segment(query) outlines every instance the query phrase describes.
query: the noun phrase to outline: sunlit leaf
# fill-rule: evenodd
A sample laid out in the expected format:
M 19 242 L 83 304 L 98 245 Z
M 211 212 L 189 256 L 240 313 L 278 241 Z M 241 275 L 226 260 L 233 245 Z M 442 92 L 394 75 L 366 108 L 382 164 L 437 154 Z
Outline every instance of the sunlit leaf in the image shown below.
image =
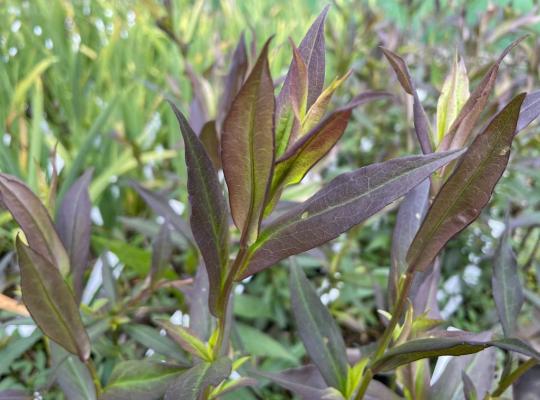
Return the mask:
M 308 200 L 285 213 L 263 229 L 258 240 L 250 249 L 250 262 L 248 268 L 240 273 L 239 280 L 266 268 L 291 255 L 303 252 L 330 241 L 349 229 L 363 221 L 406 193 L 441 167 L 462 154 L 463 151 L 431 155 L 406 157 L 370 165 L 351 172 L 340 175 Z
M 172 105 L 180 126 L 184 140 L 186 151 L 186 161 L 188 173 L 188 190 L 191 207 L 191 215 L 190 222 L 192 231 L 205 263 L 209 278 L 210 288 L 209 306 L 213 314 L 217 316 L 219 309 L 216 304 L 220 292 L 222 279 L 225 274 L 228 262 L 228 246 L 229 242 L 228 233 L 228 215 L 226 202 L 215 170 L 210 159 L 198 137 L 194 133 L 184 116 L 176 107 Z
M 222 159 L 223 169 L 229 192 L 230 206 L 234 222 L 244 236 L 250 239 L 257 235 L 259 227 L 268 185 L 271 178 L 274 159 L 274 110 L 275 106 L 272 81 L 267 58 L 269 41 L 267 41 L 255 65 L 232 105 L 229 113 L 223 124 L 222 141 Z
M 185 350 L 191 354 L 194 355 L 200 359 L 210 362 L 212 359 L 212 355 L 207 345 L 192 332 L 188 329 L 181 326 L 172 324 L 169 320 L 160 319 L 156 321 L 167 333 L 167 334 Z
M 17 251 L 21 273 L 21 284 L 23 300 L 34 320 L 44 334 L 70 352 L 79 356 L 82 361 L 86 361 L 90 355 L 90 342 L 80 317 L 78 308 L 72 293 L 57 269 L 46 259 L 31 248 L 26 246 L 17 237 Z
M 488 202 L 495 186 L 505 169 L 509 159 L 511 146 L 521 105 L 525 95 L 518 96 L 507 105 L 491 122 L 482 134 L 478 136 L 468 149 L 457 166 L 453 174 L 443 186 L 434 200 L 411 246 L 407 256 L 408 265 L 415 270 L 422 271 L 428 268 L 432 261 L 448 241 L 477 218 L 483 208 Z

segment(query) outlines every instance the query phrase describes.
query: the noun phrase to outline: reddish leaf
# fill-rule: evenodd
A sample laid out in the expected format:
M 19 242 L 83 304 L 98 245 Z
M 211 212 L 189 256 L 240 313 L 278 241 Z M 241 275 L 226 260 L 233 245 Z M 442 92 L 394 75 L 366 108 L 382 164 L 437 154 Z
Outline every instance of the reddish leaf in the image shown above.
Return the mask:
M 190 221 L 193 234 L 205 263 L 210 285 L 209 303 L 212 313 L 217 316 L 218 310 L 217 301 L 221 288 L 221 283 L 226 271 L 228 260 L 228 218 L 227 207 L 217 175 L 211 161 L 202 144 L 183 115 L 175 106 L 171 104 L 179 123 L 185 144 L 186 160 L 188 175 L 188 190 L 191 207 L 191 216 Z
M 508 162 L 512 142 L 521 105 L 525 95 L 518 96 L 507 105 L 492 121 L 483 133 L 479 135 L 464 155 L 454 172 L 441 189 L 430 208 L 412 244 L 407 256 L 407 262 L 411 269 L 422 271 L 429 267 L 436 256 L 448 241 L 477 218 L 483 208 L 488 202 L 495 186 L 505 169 Z
M 236 225 L 245 237 L 250 238 L 256 237 L 259 227 L 268 186 L 271 179 L 274 160 L 274 101 L 273 86 L 267 58 L 269 41 L 267 41 L 261 53 L 257 62 L 233 103 L 223 125 L 222 140 L 222 159 L 223 169 L 229 192 L 230 205 L 233 219 Z
M 303 252 L 328 242 L 363 221 L 406 193 L 438 169 L 460 155 L 462 151 L 456 152 L 419 156 L 405 157 L 367 166 L 355 171 L 338 176 L 325 187 L 305 202 L 295 207 L 265 227 L 256 243 L 250 249 L 250 262 L 247 270 L 240 272 L 239 280 L 266 268 L 289 256 Z
M 29 244 L 32 248 L 43 256 L 61 272 L 64 276 L 68 274 L 70 269 L 69 258 L 65 249 L 55 229 L 48 212 L 37 196 L 33 194 L 31 190 L 23 182 L 12 176 L 0 173 L 0 203 L 11 213 L 13 217 L 20 226 Z
M 216 122 L 212 120 L 205 123 L 201 130 L 201 132 L 199 136 L 202 143 L 206 150 L 208 155 L 212 161 L 214 167 L 217 171 L 221 168 L 220 147 L 219 137 L 216 128 Z

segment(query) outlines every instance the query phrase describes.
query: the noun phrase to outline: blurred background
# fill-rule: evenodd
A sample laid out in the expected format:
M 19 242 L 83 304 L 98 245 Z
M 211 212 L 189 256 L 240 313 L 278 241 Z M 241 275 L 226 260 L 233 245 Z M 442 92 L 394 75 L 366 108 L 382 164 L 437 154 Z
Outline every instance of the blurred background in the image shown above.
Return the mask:
M 267 37 L 274 35 L 270 56 L 271 73 L 276 83 L 286 73 L 292 56 L 288 37 L 298 44 L 312 22 L 328 2 L 315 0 L 149 0 L 139 1 L 117 0 L 0 0 L 0 171 L 20 177 L 36 192 L 54 213 L 55 205 L 78 176 L 90 167 L 95 171 L 90 191 L 93 204 L 92 258 L 109 264 L 114 288 L 111 302 L 126 295 L 148 274 L 152 241 L 160 227 L 154 213 L 128 183 L 133 180 L 166 198 L 174 211 L 188 219 L 185 165 L 179 128 L 165 100 L 173 99 L 189 116 L 195 130 L 200 131 L 204 123 L 215 118 L 231 55 L 239 39 L 244 33 L 252 61 Z M 436 106 L 443 82 L 457 54 L 464 59 L 472 89 L 503 48 L 523 34 L 531 35 L 503 61 L 489 112 L 497 110 L 518 92 L 540 89 L 540 10 L 533 0 L 332 0 L 326 28 L 327 63 L 326 84 L 352 70 L 352 74 L 338 89 L 332 101 L 335 108 L 366 90 L 385 90 L 394 94 L 393 100 L 376 102 L 357 109 L 338 148 L 307 177 L 307 184 L 287 190 L 284 197 L 295 202 L 306 198 L 330 178 L 342 172 L 401 155 L 420 153 L 413 133 L 411 96 L 404 94 L 378 46 L 388 47 L 406 59 L 431 123 L 435 124 Z M 477 221 L 451 242 L 444 255 L 438 297 L 441 313 L 451 326 L 478 332 L 493 328 L 497 320 L 491 289 L 493 253 L 504 230 L 507 211 L 526 300 L 519 326 L 519 335 L 538 341 L 540 300 L 540 138 L 538 125 L 532 124 L 515 142 L 511 162 L 489 206 Z M 325 247 L 296 259 L 307 271 L 339 323 L 350 347 L 359 346 L 376 339 L 383 328 L 376 310 L 385 306 L 395 204 Z M 287 263 L 270 269 L 238 287 L 235 307 L 242 347 L 263 360 L 264 369 L 281 369 L 299 365 L 305 353 L 292 324 L 289 304 Z M 12 320 L 10 314 L 0 311 L 0 388 L 37 388 L 52 398 L 63 398 L 50 384 L 52 372 L 45 356 L 48 350 L 28 319 Z M 111 309 L 101 317 L 106 322 L 97 349 L 101 370 L 110 372 L 116 360 L 142 357 L 151 346 L 138 335 L 125 336 L 120 348 L 118 326 L 126 322 L 121 309 Z M 15 298 L 19 296 L 17 267 L 13 255 L 13 242 L 17 229 L 7 212 L 0 210 L 0 292 Z M 172 237 L 176 248 L 167 277 L 175 279 L 193 275 L 198 263 L 196 250 L 179 234 Z M 185 306 L 183 292 L 170 287 L 149 299 L 147 305 L 169 313 Z M 288 395 L 274 386 L 242 391 L 243 398 L 283 399 Z M 86 305 L 89 316 L 97 307 L 94 295 L 104 284 L 104 277 L 94 279 Z

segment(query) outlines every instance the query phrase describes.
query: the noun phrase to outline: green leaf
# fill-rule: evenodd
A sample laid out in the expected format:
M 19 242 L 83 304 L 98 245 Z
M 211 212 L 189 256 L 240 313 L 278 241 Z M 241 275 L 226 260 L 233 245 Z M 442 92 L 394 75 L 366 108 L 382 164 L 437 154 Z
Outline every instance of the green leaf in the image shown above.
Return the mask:
M 56 268 L 46 259 L 31 248 L 24 245 L 18 237 L 16 245 L 21 275 L 21 285 L 23 301 L 35 322 L 44 334 L 68 351 L 79 356 L 82 361 L 86 361 L 90 355 L 90 341 L 81 320 L 73 294 Z
M 469 90 L 469 81 L 466 68 L 463 60 L 456 55 L 450 74 L 445 79 L 437 105 L 437 128 L 435 140 L 436 145 L 441 142 L 445 134 L 457 117 L 460 111 L 470 95 Z
M 122 328 L 125 332 L 135 340 L 147 348 L 151 349 L 157 353 L 169 357 L 184 366 L 189 365 L 186 357 L 178 345 L 166 336 L 162 336 L 158 331 L 148 326 L 139 324 L 131 324 L 127 325 L 123 325 Z
M 13 334 L 0 348 L 0 360 L 3 360 L 0 364 L 0 376 L 4 375 L 10 368 L 13 362 L 17 360 L 39 340 L 43 337 L 39 330 L 35 330 L 29 337 L 21 337 L 17 334 Z
M 181 326 L 172 324 L 169 320 L 159 319 L 155 321 L 166 331 L 168 335 L 186 351 L 205 361 L 212 361 L 212 353 L 206 344 L 188 329 Z
M 199 400 L 204 391 L 210 386 L 216 386 L 229 376 L 231 372 L 231 362 L 228 358 L 224 357 L 212 363 L 203 362 L 193 367 L 180 376 L 168 389 L 164 398 L 166 400 Z
M 289 256 L 303 252 L 326 243 L 363 221 L 406 193 L 429 176 L 435 171 L 462 154 L 462 151 L 457 152 L 406 157 L 370 165 L 349 173 L 343 174 L 334 179 L 326 186 L 305 202 L 293 208 L 265 227 L 256 243 L 249 250 L 250 259 L 247 269 L 239 273 L 236 279 L 242 279 L 266 268 Z
M 167 389 L 175 379 L 182 375 L 186 369 L 172 364 L 161 363 L 145 360 L 132 360 L 120 362 L 116 365 L 109 380 L 101 399 L 104 400 L 155 400 L 162 399 Z
M 315 290 L 304 274 L 303 269 L 294 265 L 290 271 L 291 304 L 298 331 L 304 345 L 310 357 L 318 368 L 328 385 L 345 392 L 348 372 L 348 364 L 345 344 L 339 329 L 336 323 L 325 306 L 321 302 Z
M 247 354 L 254 356 L 268 357 L 286 360 L 294 364 L 298 363 L 298 359 L 287 349 L 279 342 L 259 330 L 247 325 L 239 323 L 236 323 L 234 328 L 238 330 L 238 334 L 243 344 L 243 348 Z
M 494 255 L 493 260 L 492 290 L 498 314 L 503 330 L 505 336 L 512 336 L 515 331 L 518 316 L 524 301 L 524 296 L 517 266 L 517 261 L 509 239 L 510 232 L 508 224 L 500 240 L 499 245 Z
M 222 159 L 223 169 L 229 192 L 230 205 L 233 219 L 236 225 L 243 235 L 250 240 L 257 236 L 268 186 L 270 182 L 274 160 L 274 113 L 275 105 L 272 80 L 267 59 L 269 41 L 267 41 L 252 71 L 234 101 L 223 125 L 222 140 Z
M 398 367 L 421 359 L 448 355 L 457 356 L 476 353 L 492 346 L 494 346 L 504 350 L 517 352 L 531 357 L 540 360 L 540 353 L 539 353 L 519 339 L 512 338 L 490 341 L 477 341 L 467 340 L 462 337 L 431 338 L 417 339 L 393 348 L 386 352 L 383 357 L 376 361 L 372 366 L 372 370 L 376 373 L 394 370 Z
M 191 215 L 190 222 L 193 235 L 202 255 L 208 275 L 210 285 L 209 302 L 210 310 L 217 317 L 220 309 L 217 304 L 221 287 L 226 271 L 228 263 L 229 237 L 228 215 L 226 202 L 215 170 L 209 157 L 200 141 L 181 112 L 176 107 L 172 105 L 180 126 L 184 140 L 186 152 L 186 162 L 188 174 L 188 190 L 191 207 Z
M 478 136 L 468 149 L 455 169 L 453 174 L 442 187 L 433 202 L 409 250 L 407 257 L 407 264 L 414 270 L 424 271 L 429 267 L 434 259 L 448 241 L 477 218 L 483 208 L 488 202 L 495 186 L 505 169 L 509 159 L 511 146 L 521 105 L 525 96 L 521 94 L 512 100 L 491 122 L 482 134 Z
M 12 176 L 0 173 L 0 202 L 12 215 L 23 231 L 30 246 L 44 257 L 53 265 L 65 276 L 69 273 L 70 269 L 69 259 L 65 249 L 55 229 L 48 211 L 39 199 L 23 182 Z
M 366 102 L 386 97 L 387 93 L 377 92 L 368 92 L 358 96 L 346 106 L 333 112 L 310 132 L 301 138 L 280 158 L 276 161 L 274 173 L 270 189 L 268 206 L 265 211 L 265 215 L 268 215 L 277 202 L 282 189 L 287 186 L 299 183 L 311 168 L 327 154 L 336 144 L 343 134 L 348 124 L 353 109 L 357 106 Z
M 522 41 L 525 36 L 516 40 L 505 49 L 499 57 L 497 61 L 493 63 L 482 80 L 471 94 L 441 142 L 437 151 L 444 151 L 463 147 L 467 142 L 469 138 L 488 102 L 490 93 L 491 93 L 495 84 L 499 68 L 502 61 L 510 51 Z

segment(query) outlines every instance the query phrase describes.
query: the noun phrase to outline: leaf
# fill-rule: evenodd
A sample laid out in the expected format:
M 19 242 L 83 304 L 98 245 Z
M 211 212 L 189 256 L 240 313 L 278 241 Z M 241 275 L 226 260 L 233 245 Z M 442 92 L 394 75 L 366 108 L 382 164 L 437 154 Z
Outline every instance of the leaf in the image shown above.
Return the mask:
M 64 247 L 55 229 L 52 221 L 47 210 L 39 199 L 23 182 L 12 176 L 0 173 L 0 202 L 12 215 L 23 231 L 30 246 L 44 257 L 62 273 L 63 277 L 67 275 L 70 269 L 68 256 Z
M 203 126 L 199 135 L 201 143 L 202 143 L 207 153 L 210 158 L 215 169 L 218 170 L 221 168 L 220 147 L 219 139 L 218 134 L 216 130 L 216 121 L 207 121 Z
M 230 109 L 232 103 L 242 86 L 248 67 L 248 61 L 244 33 L 242 33 L 233 54 L 229 70 L 224 81 L 224 87 L 222 96 L 220 98 L 218 109 L 218 116 L 216 120 L 216 127 L 218 132 L 221 132 L 223 122 Z M 203 138 L 200 139 L 204 142 Z
M 325 306 L 321 302 L 317 293 L 306 277 L 301 267 L 295 266 L 290 269 L 290 280 L 291 302 L 292 309 L 299 335 L 310 357 L 318 368 L 327 384 L 344 392 L 346 388 L 346 383 L 348 368 L 346 349 L 342 336 L 336 323 Z
M 86 400 L 97 400 L 97 397 L 93 380 L 86 366 L 77 358 L 68 353 L 62 348 L 51 341 L 51 358 L 52 366 L 55 372 L 55 376 L 58 383 L 67 399 L 74 400 L 83 398 Z
M 101 399 L 104 400 L 155 400 L 162 399 L 167 389 L 175 379 L 182 375 L 186 369 L 172 364 L 162 363 L 145 360 L 130 360 L 120 362 L 115 366 Z
M 215 170 L 202 144 L 191 128 L 183 115 L 175 106 L 171 104 L 179 123 L 184 138 L 188 176 L 188 189 L 191 212 L 190 222 L 193 235 L 203 257 L 208 275 L 210 284 L 209 301 L 210 310 L 216 317 L 220 309 L 217 304 L 221 288 L 221 284 L 227 269 L 229 244 L 229 231 L 227 205 Z
M 311 26 L 299 46 L 299 52 L 303 59 L 308 71 L 308 88 L 307 109 L 309 109 L 321 93 L 324 85 L 325 73 L 325 48 L 324 29 L 326 17 L 330 6 L 326 6 Z M 276 102 L 278 114 L 281 115 L 282 107 L 286 102 L 290 95 L 291 79 L 291 68 L 290 68 Z
M 29 395 L 26 391 L 13 389 L 9 389 L 5 390 L 1 390 L 0 393 L 0 400 L 33 400 L 34 398 L 35 397 Z
M 524 129 L 537 118 L 540 113 L 540 91 L 536 91 L 531 93 L 528 93 L 522 105 L 516 129 L 516 134 Z
M 211 334 L 212 324 L 212 318 L 208 306 L 208 294 L 209 286 L 207 274 L 204 266 L 198 266 L 192 287 L 186 287 L 182 289 L 189 304 L 190 328 L 194 333 L 198 337 L 207 342 Z
M 335 238 L 344 232 L 363 221 L 406 193 L 428 177 L 435 171 L 462 154 L 462 151 L 432 155 L 406 157 L 370 165 L 351 172 L 340 175 L 309 199 L 288 211 L 264 228 L 258 240 L 249 250 L 250 261 L 247 269 L 239 274 L 238 279 L 242 279 L 266 268 L 289 256 L 303 252 L 321 245 Z
M 286 150 L 290 143 L 297 135 L 300 128 L 300 124 L 306 112 L 308 85 L 307 67 L 294 43 L 290 40 L 293 51 L 293 60 L 291 64 L 289 74 L 290 78 L 289 97 L 286 101 L 286 106 L 278 118 L 275 137 L 275 152 L 276 156 L 281 156 Z
M 3 360 L 0 364 L 0 376 L 3 376 L 11 367 L 15 361 L 20 359 L 23 354 L 31 348 L 36 342 L 42 338 L 42 334 L 39 330 L 35 330 L 29 337 L 20 337 L 18 333 L 14 333 L 7 339 L 2 339 L 2 345 L 0 345 L 0 360 Z
M 478 398 L 475 386 L 471 379 L 464 370 L 462 372 L 463 387 L 464 395 L 466 400 L 478 400 Z
M 502 53 L 497 61 L 493 63 L 482 80 L 471 94 L 469 98 L 462 108 L 459 114 L 446 134 L 439 146 L 438 151 L 444 151 L 463 147 L 467 142 L 480 117 L 481 113 L 485 108 L 489 99 L 489 96 L 493 89 L 501 62 L 511 50 L 521 42 L 526 37 L 524 36 L 511 43 Z
M 150 274 L 150 284 L 153 285 L 159 278 L 162 273 L 163 268 L 165 267 L 170 260 L 173 250 L 170 232 L 168 223 L 163 223 L 160 228 L 159 231 L 152 244 L 152 250 Z
M 188 370 L 175 381 L 168 389 L 164 398 L 166 400 L 199 400 L 207 387 L 217 385 L 229 376 L 231 372 L 231 362 L 227 357 L 223 357 L 212 363 L 203 362 L 195 366 Z
M 505 169 L 509 159 L 510 151 L 521 104 L 524 98 L 523 93 L 512 100 L 491 122 L 482 134 L 478 136 L 465 153 L 453 173 L 440 190 L 433 202 L 411 246 L 407 256 L 407 262 L 411 269 L 419 271 L 426 270 L 440 251 L 448 241 L 477 218 L 483 208 L 488 202 L 495 186 Z
M 79 303 L 83 289 L 83 281 L 84 273 L 88 266 L 90 249 L 91 221 L 91 204 L 88 189 L 92 177 L 93 171 L 90 169 L 83 174 L 71 187 L 64 196 L 58 210 L 56 228 L 57 226 L 59 236 L 67 251 L 70 262 L 74 288 L 76 299 Z
M 172 324 L 170 321 L 163 319 L 159 319 L 155 322 L 162 327 L 172 339 L 182 347 L 186 351 L 202 360 L 210 362 L 212 361 L 212 353 L 206 344 L 197 337 L 188 329 L 181 326 Z
M 353 70 L 349 70 L 345 75 L 340 78 L 336 78 L 321 94 L 314 103 L 309 109 L 307 113 L 302 122 L 302 127 L 301 134 L 307 133 L 321 121 L 326 111 L 327 107 L 330 102 L 334 93 L 338 88 L 351 74 Z
M 445 134 L 457 117 L 460 111 L 470 95 L 469 90 L 469 81 L 466 68 L 463 59 L 456 56 L 450 74 L 445 79 L 437 105 L 437 130 L 435 139 L 435 143 L 440 143 Z
M 382 98 L 387 97 L 387 94 L 382 92 L 367 92 L 358 96 L 347 105 L 333 112 L 319 124 L 310 132 L 304 136 L 291 146 L 285 154 L 276 161 L 272 183 L 270 188 L 268 205 L 264 215 L 268 215 L 277 202 L 282 188 L 291 185 L 299 183 L 311 168 L 327 154 L 334 147 L 345 131 L 354 108 L 366 102 Z
M 407 66 L 404 60 L 399 56 L 390 50 L 380 47 L 392 67 L 393 68 L 400 83 L 405 92 L 413 96 L 413 115 L 415 130 L 419 143 L 424 154 L 428 154 L 432 152 L 432 146 L 430 140 L 430 129 L 428 120 L 417 93 L 412 80 Z
M 524 400 L 535 400 L 540 392 L 540 366 L 537 365 L 526 372 L 514 383 L 513 388 L 513 395 L 515 399 Z
M 461 336 L 451 337 L 427 338 L 413 340 L 399 346 L 393 348 L 386 352 L 383 357 L 378 360 L 373 364 L 372 369 L 374 373 L 378 373 L 393 370 L 398 367 L 425 358 L 429 358 L 447 355 L 457 356 L 476 353 L 492 346 L 494 346 L 504 350 L 517 352 L 534 358 L 540 360 L 540 354 L 519 339 L 512 338 L 490 341 L 476 341 L 464 339 Z
M 233 219 L 238 228 L 246 238 L 251 239 L 257 236 L 268 186 L 270 182 L 274 160 L 274 113 L 275 105 L 273 91 L 273 84 L 267 58 L 269 41 L 267 41 L 253 69 L 234 101 L 223 125 L 222 140 L 222 159 L 223 169 L 229 192 L 230 205 Z
M 406 195 L 399 208 L 394 229 L 392 238 L 391 257 L 391 266 L 388 284 L 388 289 L 390 300 L 390 304 L 394 304 L 397 294 L 399 279 L 406 269 L 406 256 L 412 242 L 420 226 L 429 206 L 430 179 L 426 179 L 408 193 Z
M 146 189 L 139 184 L 131 180 L 130 185 L 143 199 L 154 212 L 163 218 L 178 232 L 184 236 L 189 242 L 193 243 L 193 236 L 190 228 L 180 215 L 177 214 L 169 204 L 168 200 L 163 196 L 161 195 Z
M 90 355 L 90 341 L 81 320 L 76 302 L 71 291 L 56 268 L 46 259 L 31 248 L 24 245 L 18 237 L 16 245 L 21 275 L 21 286 L 23 300 L 33 319 L 44 334 L 68 351 L 79 356 L 84 363 Z
M 510 242 L 510 230 L 507 222 L 507 228 L 505 229 L 493 258 L 492 290 L 498 314 L 503 330 L 505 336 L 512 336 L 515 332 L 517 322 L 517 318 L 524 302 L 524 296 L 517 266 L 517 261 Z
M 235 323 L 234 329 L 237 329 L 239 337 L 242 342 L 242 348 L 249 354 L 253 356 L 268 357 L 278 359 L 286 360 L 294 364 L 298 363 L 298 358 L 287 349 L 279 342 L 274 339 L 270 336 L 251 326 L 239 323 Z
M 183 366 L 189 365 L 186 357 L 178 345 L 166 336 L 161 336 L 159 332 L 149 326 L 138 324 L 131 324 L 127 325 L 123 325 L 122 330 L 124 331 L 136 341 L 146 347 L 158 353 L 168 357 L 174 360 Z

